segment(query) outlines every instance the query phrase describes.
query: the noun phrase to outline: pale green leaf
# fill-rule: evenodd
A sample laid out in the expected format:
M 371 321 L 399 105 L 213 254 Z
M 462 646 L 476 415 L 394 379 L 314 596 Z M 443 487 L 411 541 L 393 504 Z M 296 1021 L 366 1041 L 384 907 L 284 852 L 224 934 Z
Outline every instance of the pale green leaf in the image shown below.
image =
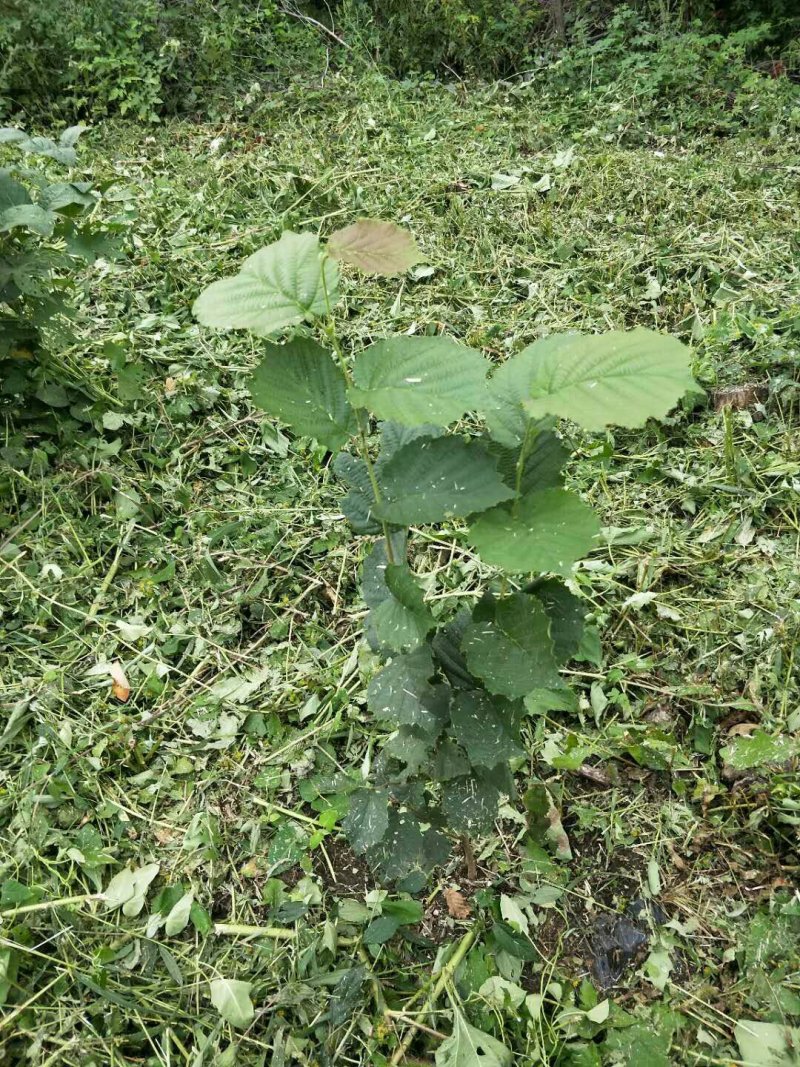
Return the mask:
M 366 408 L 378 417 L 414 427 L 429 424 L 446 426 L 466 413 L 483 407 L 486 399 L 486 376 L 489 365 L 481 353 L 442 336 L 399 336 L 378 341 L 357 356 L 353 371 L 354 383 L 350 396 L 353 406 Z
M 435 439 L 419 438 L 399 449 L 380 469 L 378 477 L 383 500 L 372 508 L 378 518 L 402 526 L 425 523 L 433 523 L 455 516 L 465 516 L 489 507 L 512 496 L 512 491 L 502 482 L 493 459 L 477 443 L 470 444 L 458 437 L 444 437 Z
M 190 890 L 181 897 L 171 909 L 166 918 L 164 929 L 167 936 L 173 936 L 183 931 L 188 924 L 191 910 L 194 899 L 194 893 Z
M 252 983 L 233 979 L 216 979 L 209 982 L 210 996 L 212 1003 L 219 1013 L 223 1020 L 238 1029 L 245 1029 L 252 1023 L 255 1017 L 255 1010 L 251 997 Z
M 587 554 L 600 528 L 600 523 L 592 510 L 575 494 L 559 487 L 531 493 L 514 504 L 506 504 L 492 509 L 479 516 L 469 529 L 466 539 L 479 553 L 485 562 L 513 573 L 548 572 L 569 575 L 575 562 Z
M 550 414 L 567 418 L 590 430 L 600 430 L 611 424 L 627 427 L 642 427 L 649 417 L 663 418 L 687 392 L 700 390 L 691 374 L 691 352 L 678 339 L 638 327 L 630 332 L 614 331 L 604 334 L 572 337 L 569 343 L 545 346 L 540 341 L 531 346 L 533 371 L 524 407 L 529 416 L 538 419 Z
M 135 869 L 125 868 L 112 878 L 105 890 L 103 896 L 109 909 L 121 908 L 124 915 L 131 917 L 138 915 L 144 906 L 148 888 L 159 872 L 160 868 L 160 863 L 151 863 Z
M 486 424 L 493 439 L 510 448 L 515 448 L 521 445 L 533 425 L 531 418 L 524 405 L 531 396 L 538 373 L 539 361 L 549 356 L 556 359 L 560 349 L 570 344 L 577 334 L 551 335 L 539 340 L 508 359 L 497 369 L 488 382 L 489 401 L 485 413 Z
M 452 1035 L 443 1042 L 436 1051 L 435 1058 L 436 1067 L 507 1067 L 512 1061 L 512 1053 L 508 1048 L 491 1036 L 486 1034 L 467 1023 L 462 1013 L 456 1008 L 454 1012 L 454 1026 Z
M 720 755 L 729 766 L 738 770 L 744 770 L 768 764 L 780 765 L 795 757 L 800 751 L 800 743 L 789 735 L 771 736 L 762 730 L 757 730 L 753 735 L 735 737 L 731 743 L 721 750 Z
M 315 439 L 332 451 L 338 451 L 357 430 L 355 415 L 347 399 L 345 378 L 341 370 L 333 361 L 330 354 L 310 339 L 298 338 L 284 345 L 267 344 L 265 357 L 256 369 L 251 380 L 250 391 L 255 405 L 290 426 L 296 433 Z
M 473 766 L 493 767 L 502 762 L 524 754 L 518 742 L 518 730 L 500 704 L 492 700 L 488 693 L 479 690 L 456 693 L 451 709 L 451 726 L 454 737 L 466 752 Z
M 790 1027 L 780 1023 L 774 1023 L 751 1020 L 741 1020 L 736 1023 L 734 1033 L 741 1057 L 743 1067 L 796 1067 L 798 1060 L 796 1051 L 800 1046 L 800 1027 Z
M 390 222 L 363 218 L 355 223 L 336 231 L 330 236 L 327 248 L 333 258 L 353 265 L 366 272 L 386 276 L 392 276 L 403 272 L 420 261 L 422 257 L 410 232 Z
M 389 818 L 388 793 L 382 789 L 363 789 L 352 794 L 349 799 L 349 811 L 342 825 L 345 833 L 354 851 L 359 854 L 363 853 L 381 840 L 387 831 Z
M 238 274 L 212 283 L 195 301 L 192 312 L 203 325 L 225 329 L 247 329 L 259 336 L 268 336 L 310 318 L 322 316 L 326 313 L 325 287 L 323 283 L 323 262 L 329 300 L 333 304 L 338 294 L 338 268 L 332 261 L 323 259 L 321 248 L 315 234 L 297 234 L 286 231 L 278 241 L 261 249 L 245 260 Z
M 12 178 L 8 170 L 0 169 L 0 218 L 6 210 L 12 207 L 23 205 L 28 205 L 32 202 L 26 189 Z
M 510 698 L 522 697 L 537 688 L 557 688 L 561 685 L 556 663 L 548 616 L 544 607 L 536 598 L 521 593 L 496 601 L 492 618 L 479 618 L 466 628 L 462 646 L 469 670 L 482 681 L 490 692 Z

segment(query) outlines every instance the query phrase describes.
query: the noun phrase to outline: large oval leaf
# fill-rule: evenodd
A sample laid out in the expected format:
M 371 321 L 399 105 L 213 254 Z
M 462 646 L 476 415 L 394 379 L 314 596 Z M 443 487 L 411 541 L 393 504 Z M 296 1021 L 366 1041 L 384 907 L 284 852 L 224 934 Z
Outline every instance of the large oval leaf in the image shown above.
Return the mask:
M 532 371 L 527 398 L 524 402 L 525 411 L 533 418 L 554 415 L 568 418 L 589 430 L 600 430 L 611 424 L 627 427 L 643 426 L 649 417 L 664 417 L 687 392 L 700 390 L 691 373 L 690 350 L 675 338 L 641 328 L 628 332 L 615 331 L 596 336 L 575 336 L 567 343 L 551 344 L 537 341 L 525 352 Z
M 397 525 L 408 526 L 421 523 L 434 523 L 453 516 L 465 516 L 490 507 L 513 496 L 513 491 L 502 482 L 494 459 L 477 444 L 470 444 L 458 437 L 444 437 L 436 439 L 420 438 L 400 448 L 379 470 L 378 478 L 382 496 L 381 502 L 373 505 L 373 514 L 380 519 Z
M 338 294 L 338 267 L 333 261 L 323 258 L 320 244 L 314 234 L 297 234 L 287 231 L 275 242 L 261 249 L 246 259 L 238 275 L 213 282 L 195 301 L 192 312 L 203 325 L 225 329 L 247 329 L 259 336 L 268 336 L 280 330 L 326 312 L 325 288 L 323 284 L 323 263 L 328 296 L 331 304 Z
M 354 387 L 351 391 L 351 402 L 357 407 L 364 407 L 380 418 L 394 421 L 407 426 L 430 424 L 446 426 L 466 413 L 483 407 L 486 399 L 486 378 L 488 363 L 480 353 L 445 337 L 412 337 L 403 336 L 380 340 L 365 350 L 356 358 L 354 369 Z
M 483 618 L 484 604 L 479 605 L 479 618 L 466 628 L 462 645 L 469 670 L 483 681 L 488 692 L 514 699 L 524 696 L 535 688 L 558 688 L 561 684 L 555 657 L 548 616 L 542 603 L 534 597 L 519 593 L 496 602 L 491 618 Z
M 420 261 L 422 257 L 410 232 L 390 222 L 363 218 L 354 224 L 334 232 L 328 242 L 328 251 L 333 258 L 349 263 L 368 273 L 391 276 L 401 273 Z
M 485 562 L 513 573 L 551 572 L 568 576 L 574 563 L 588 552 L 600 528 L 599 522 L 592 510 L 575 494 L 560 488 L 551 488 L 528 494 L 520 499 L 516 506 L 508 504 L 493 508 L 477 518 L 467 533 L 467 539 Z
M 356 431 L 355 415 L 347 399 L 345 376 L 326 351 L 310 339 L 299 338 L 285 345 L 267 345 L 265 357 L 251 378 L 250 393 L 257 406 L 290 426 L 296 433 L 314 438 L 332 451 L 338 451 Z

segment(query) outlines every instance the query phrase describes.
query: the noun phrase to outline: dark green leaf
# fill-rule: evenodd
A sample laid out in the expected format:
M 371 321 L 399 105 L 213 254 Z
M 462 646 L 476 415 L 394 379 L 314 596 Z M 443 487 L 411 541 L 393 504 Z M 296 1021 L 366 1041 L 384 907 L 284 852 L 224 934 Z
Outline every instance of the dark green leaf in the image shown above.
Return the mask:
M 457 688 L 475 688 L 475 680 L 468 670 L 461 647 L 465 630 L 471 623 L 471 613 L 465 608 L 459 611 L 449 624 L 437 631 L 431 642 L 434 656 L 451 684 Z
M 405 764 L 405 774 L 410 775 L 417 774 L 430 755 L 430 738 L 415 728 L 403 726 L 385 743 L 382 753 L 387 755 Z
M 344 819 L 342 826 L 354 851 L 359 854 L 378 843 L 386 833 L 389 823 L 388 793 L 382 789 L 363 789 L 351 794 L 348 816 Z
M 348 970 L 339 981 L 332 992 L 329 1011 L 329 1018 L 332 1026 L 337 1027 L 347 1022 L 361 1005 L 361 991 L 367 976 L 366 967 L 359 965 Z
M 380 645 L 392 651 L 410 651 L 418 647 L 435 625 L 435 621 L 424 601 L 424 594 L 405 565 L 387 565 L 383 571 L 387 594 L 386 598 L 371 610 L 370 621 L 376 638 Z
M 490 777 L 479 771 L 475 775 L 454 779 L 448 782 L 442 798 L 442 809 L 447 819 L 447 824 L 454 832 L 474 835 L 488 833 L 492 828 L 497 817 L 498 805 L 501 793 Z
M 372 509 L 377 517 L 398 525 L 407 526 L 422 523 L 434 523 L 450 517 L 467 515 L 482 510 L 510 497 L 513 493 L 501 480 L 494 461 L 478 444 L 470 444 L 457 437 L 443 437 L 438 439 L 420 438 L 402 447 L 380 468 L 379 477 L 382 501 Z
M 503 712 L 502 708 L 484 691 L 457 692 L 451 707 L 451 726 L 454 737 L 466 752 L 473 766 L 493 767 L 500 763 L 521 755 L 523 751 L 518 742 L 515 726 Z
M 434 671 L 430 648 L 426 646 L 406 655 L 398 655 L 368 685 L 368 702 L 370 710 L 378 719 L 390 722 L 397 726 L 403 725 L 416 726 L 432 736 L 439 732 L 446 718 L 448 697 L 446 686 L 432 684 L 429 680 Z
M 315 439 L 332 451 L 338 451 L 357 430 L 355 416 L 347 400 L 345 379 L 341 370 L 333 361 L 330 354 L 310 339 L 298 338 L 284 345 L 266 345 L 266 356 L 256 369 L 251 380 L 250 392 L 255 404 L 272 416 L 287 424 L 297 433 Z
M 381 945 L 388 941 L 393 937 L 400 925 L 399 919 L 390 915 L 381 915 L 370 922 L 363 935 L 363 943 L 366 945 Z
M 583 637 L 585 609 L 584 602 L 576 596 L 561 582 L 556 579 L 539 579 L 525 591 L 536 596 L 543 604 L 550 620 L 550 634 L 554 644 L 555 657 L 559 664 L 567 663 L 578 651 Z
M 470 770 L 470 763 L 466 755 L 452 740 L 445 738 L 436 749 L 431 772 L 434 779 L 441 782 L 468 774 Z
M 563 468 L 569 455 L 556 435 L 550 429 L 541 429 L 534 435 L 532 444 L 527 444 L 520 471 L 518 469 L 522 448 L 508 448 L 496 443 L 489 444 L 489 452 L 498 459 L 498 470 L 506 484 L 516 491 L 519 479 L 519 492 L 523 495 L 543 489 L 560 487 L 563 483 Z
M 373 492 L 368 472 L 364 460 L 346 453 L 339 453 L 334 460 L 333 467 L 335 475 L 351 489 L 341 500 L 341 511 L 356 533 L 371 534 L 379 532 L 381 528 L 380 523 L 373 517 Z
M 417 819 L 411 813 L 391 811 L 390 815 L 389 828 L 384 838 L 366 853 L 368 860 L 380 876 L 388 880 L 403 878 L 417 869 L 426 872 L 449 856 L 449 843 L 443 835 L 432 829 L 423 832 Z
M 560 682 L 550 632 L 549 619 L 542 603 L 533 597 L 520 593 L 496 602 L 493 619 L 471 623 L 465 632 L 463 647 L 469 669 L 476 677 L 481 678 L 489 691 L 510 698 L 522 697 L 535 688 L 559 688 Z

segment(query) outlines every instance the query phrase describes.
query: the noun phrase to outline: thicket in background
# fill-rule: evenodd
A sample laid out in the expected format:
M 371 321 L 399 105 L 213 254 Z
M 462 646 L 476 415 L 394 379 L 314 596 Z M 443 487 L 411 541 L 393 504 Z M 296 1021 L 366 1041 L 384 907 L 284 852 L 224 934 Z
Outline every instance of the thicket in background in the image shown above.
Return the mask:
M 673 91 L 677 78 L 719 87 L 726 93 L 738 91 L 752 69 L 775 74 L 774 60 L 781 59 L 780 73 L 797 64 L 800 15 L 793 0 L 717 4 L 704 0 L 639 0 L 626 6 L 591 0 L 365 0 L 344 0 L 320 8 L 277 0 L 0 0 L 0 114 L 27 124 L 117 114 L 148 122 L 168 113 L 212 114 L 231 94 L 257 81 L 269 90 L 295 78 L 312 80 L 332 66 L 375 64 L 394 75 L 431 71 L 447 77 L 466 75 L 490 79 L 544 68 L 557 54 L 567 61 L 570 89 L 575 75 L 590 67 L 595 86 L 635 75 L 643 79 L 643 90 Z

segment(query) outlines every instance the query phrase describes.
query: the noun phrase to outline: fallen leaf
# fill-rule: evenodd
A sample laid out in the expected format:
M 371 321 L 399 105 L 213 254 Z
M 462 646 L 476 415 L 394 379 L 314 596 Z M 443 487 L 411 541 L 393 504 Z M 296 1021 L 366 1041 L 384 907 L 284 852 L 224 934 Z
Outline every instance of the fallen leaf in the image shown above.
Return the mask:
M 446 888 L 443 892 L 449 915 L 454 918 L 461 919 L 465 919 L 469 917 L 471 913 L 471 908 L 464 894 L 453 888 Z
M 177 383 L 175 378 L 171 377 L 166 377 L 164 384 L 164 390 L 165 394 L 168 398 L 173 397 L 177 389 Z
M 127 702 L 131 691 L 129 683 L 121 664 L 117 660 L 110 665 L 109 672 L 112 679 L 112 692 L 114 697 L 121 702 Z

